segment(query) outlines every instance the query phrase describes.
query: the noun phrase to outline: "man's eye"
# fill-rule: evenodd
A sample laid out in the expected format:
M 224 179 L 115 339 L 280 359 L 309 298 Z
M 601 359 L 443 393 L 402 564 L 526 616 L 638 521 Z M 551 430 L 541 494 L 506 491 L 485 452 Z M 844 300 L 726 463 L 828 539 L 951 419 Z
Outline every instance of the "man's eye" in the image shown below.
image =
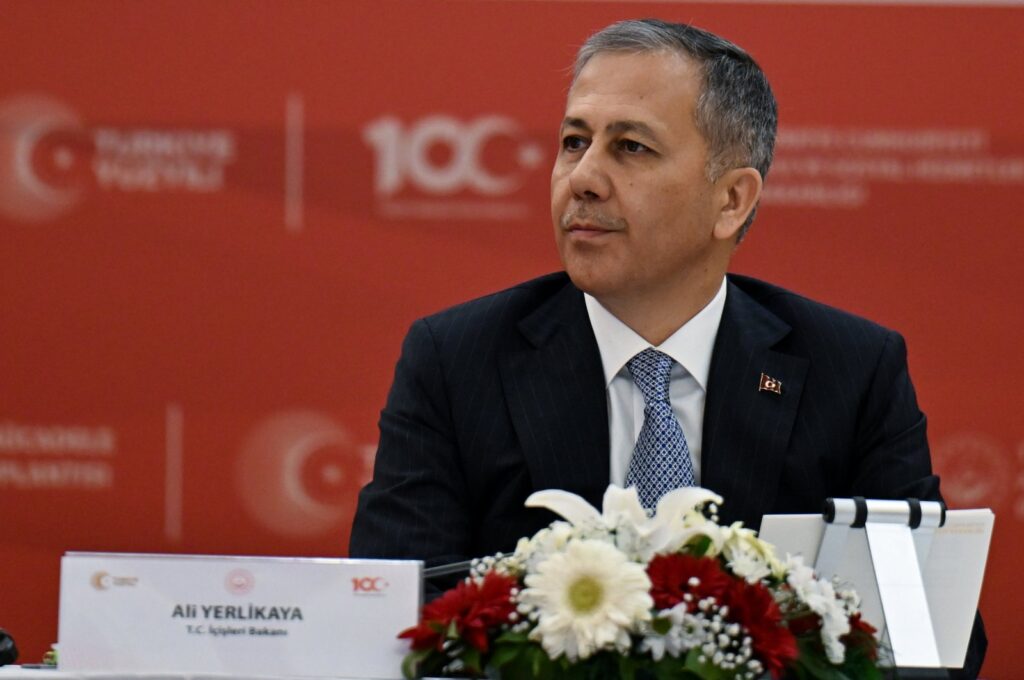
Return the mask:
M 586 147 L 586 140 L 578 135 L 569 135 L 563 138 L 562 143 L 563 148 L 567 151 L 577 151 Z
M 620 147 L 628 153 L 639 153 L 651 150 L 643 144 L 636 141 L 627 139 L 620 142 Z

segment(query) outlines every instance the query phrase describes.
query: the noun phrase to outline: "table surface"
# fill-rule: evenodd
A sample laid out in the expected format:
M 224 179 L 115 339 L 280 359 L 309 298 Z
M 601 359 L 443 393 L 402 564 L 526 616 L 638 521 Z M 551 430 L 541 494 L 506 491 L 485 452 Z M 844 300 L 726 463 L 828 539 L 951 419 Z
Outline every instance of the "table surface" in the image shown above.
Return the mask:
M 204 674 L 191 673 L 155 672 L 142 673 L 138 672 L 72 672 L 46 668 L 28 668 L 20 666 L 0 667 L 0 680 L 228 680 L 294 680 L 301 677 L 312 678 L 312 676 L 282 676 L 268 676 L 208 673 Z M 351 676 L 336 676 L 335 680 L 372 680 L 364 678 L 355 678 Z M 319 680 L 327 680 L 322 676 L 317 676 Z

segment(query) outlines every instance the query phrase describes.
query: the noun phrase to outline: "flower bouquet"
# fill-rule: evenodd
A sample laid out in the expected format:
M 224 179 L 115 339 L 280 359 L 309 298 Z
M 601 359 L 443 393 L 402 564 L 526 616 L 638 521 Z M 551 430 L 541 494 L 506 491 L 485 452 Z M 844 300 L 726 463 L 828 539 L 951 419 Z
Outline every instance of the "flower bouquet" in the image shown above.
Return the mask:
M 552 490 L 534 493 L 525 504 L 549 509 L 564 518 L 519 543 L 514 553 L 475 560 L 468 578 L 423 608 L 420 624 L 399 634 L 412 644 L 402 669 L 407 678 L 429 675 L 517 678 L 765 678 L 880 678 L 874 629 L 860 618 L 857 595 L 820 579 L 798 558 L 777 559 L 771 547 L 742 525 L 720 526 L 714 513 L 723 499 L 701 488 L 676 489 L 662 497 L 652 518 L 642 508 L 635 490 L 610 486 L 604 497 L 603 514 L 572 493 Z

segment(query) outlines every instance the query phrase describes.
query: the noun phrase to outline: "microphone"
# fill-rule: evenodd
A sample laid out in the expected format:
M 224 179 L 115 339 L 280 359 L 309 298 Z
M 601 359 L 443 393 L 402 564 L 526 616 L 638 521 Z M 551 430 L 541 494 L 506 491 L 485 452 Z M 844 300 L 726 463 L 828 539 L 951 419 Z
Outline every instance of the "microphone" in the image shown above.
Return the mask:
M 18 655 L 18 650 L 12 637 L 4 630 L 0 628 L 0 667 L 9 664 L 13 664 L 17 661 Z
M 468 574 L 473 560 L 463 560 L 465 561 L 454 562 L 435 566 L 424 569 L 423 574 L 424 580 L 431 580 L 447 576 L 462 574 Z

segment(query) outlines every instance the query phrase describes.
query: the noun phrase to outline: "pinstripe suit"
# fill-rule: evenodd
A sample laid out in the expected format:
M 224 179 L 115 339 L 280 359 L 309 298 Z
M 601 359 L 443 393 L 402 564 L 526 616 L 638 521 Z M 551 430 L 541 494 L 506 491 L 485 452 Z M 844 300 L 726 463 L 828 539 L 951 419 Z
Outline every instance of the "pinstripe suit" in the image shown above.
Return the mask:
M 361 493 L 349 549 L 352 556 L 415 557 L 434 565 L 512 549 L 519 537 L 532 534 L 553 518 L 543 511 L 523 509 L 523 501 L 532 491 L 559 487 L 580 494 L 598 507 L 609 480 L 608 413 L 600 358 L 581 292 L 560 272 L 416 321 L 408 333 L 380 425 L 381 435 L 373 480 Z M 730 276 L 727 298 L 711 364 L 704 417 L 702 484 L 725 497 L 720 519 L 758 527 L 763 513 L 818 512 L 827 496 L 939 498 L 939 481 L 931 470 L 925 423 L 908 374 L 904 341 L 896 332 L 747 277 Z M 761 372 L 782 382 L 782 394 L 758 390 Z
M 563 274 L 554 274 L 416 321 L 406 338 L 392 389 L 380 420 L 381 436 L 373 482 L 362 491 L 351 543 L 352 554 L 426 557 L 429 563 L 443 563 L 508 549 L 551 519 L 548 515 L 523 509 L 523 500 L 534 490 L 559 487 L 578 493 L 597 506 L 609 481 L 608 415 L 601 362 L 581 294 Z M 755 528 L 767 512 L 817 512 L 828 495 L 843 496 L 938 498 L 938 478 L 932 475 L 924 425 L 907 372 L 904 344 L 899 334 L 753 279 L 732 276 L 708 380 L 701 465 L 703 485 L 723 495 L 722 521 L 742 520 Z M 762 372 L 782 382 L 782 395 L 757 390 Z

